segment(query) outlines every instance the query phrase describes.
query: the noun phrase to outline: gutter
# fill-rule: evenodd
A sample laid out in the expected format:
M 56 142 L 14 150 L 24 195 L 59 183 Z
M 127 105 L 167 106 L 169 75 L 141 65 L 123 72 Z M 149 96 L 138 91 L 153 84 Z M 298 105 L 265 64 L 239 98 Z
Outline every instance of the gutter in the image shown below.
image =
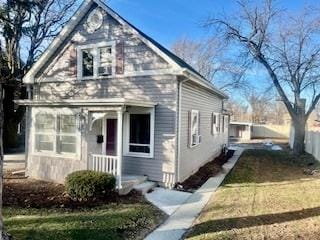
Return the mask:
M 181 110 L 182 88 L 182 84 L 190 80 L 189 78 L 185 78 L 185 79 L 179 81 L 178 84 L 178 95 L 179 93 L 178 100 L 178 123 L 177 132 L 178 130 L 176 137 L 177 135 L 177 148 L 176 167 L 176 174 L 177 172 L 176 178 L 176 182 L 179 182 L 180 178 L 180 161 L 181 163 L 180 156 L 181 137 Z

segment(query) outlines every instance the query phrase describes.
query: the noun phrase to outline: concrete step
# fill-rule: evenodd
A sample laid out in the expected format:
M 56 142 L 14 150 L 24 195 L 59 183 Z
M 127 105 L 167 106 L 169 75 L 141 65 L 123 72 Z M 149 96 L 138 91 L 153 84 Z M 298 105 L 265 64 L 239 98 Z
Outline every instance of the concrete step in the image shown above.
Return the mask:
M 147 181 L 142 183 L 141 183 L 133 187 L 133 189 L 134 189 L 139 192 L 143 195 L 144 195 L 150 191 L 150 190 L 154 189 L 157 185 L 155 182 Z
M 120 195 L 125 195 L 129 193 L 135 186 L 145 182 L 147 181 L 147 176 L 142 176 L 128 175 L 124 175 L 122 178 L 122 188 L 118 190 L 118 191 Z M 117 182 L 118 184 L 118 180 L 117 178 Z

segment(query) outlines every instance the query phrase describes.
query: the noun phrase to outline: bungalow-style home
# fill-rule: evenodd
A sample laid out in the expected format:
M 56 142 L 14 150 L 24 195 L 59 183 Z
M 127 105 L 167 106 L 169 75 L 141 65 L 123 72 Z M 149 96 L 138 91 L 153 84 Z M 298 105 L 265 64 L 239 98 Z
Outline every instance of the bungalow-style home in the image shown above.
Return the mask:
M 19 104 L 27 106 L 27 124 L 26 139 L 27 173 L 30 177 L 64 183 L 65 176 L 74 171 L 87 169 L 106 172 L 116 175 L 120 189 L 124 180 L 132 176 L 143 176 L 164 186 L 171 186 L 186 179 L 208 161 L 214 158 L 228 141 L 228 116 L 223 114 L 223 105 L 227 96 L 212 85 L 190 66 L 154 40 L 133 26 L 99 0 L 85 0 L 74 15 L 23 79 L 29 93 L 28 99 L 16 101 Z

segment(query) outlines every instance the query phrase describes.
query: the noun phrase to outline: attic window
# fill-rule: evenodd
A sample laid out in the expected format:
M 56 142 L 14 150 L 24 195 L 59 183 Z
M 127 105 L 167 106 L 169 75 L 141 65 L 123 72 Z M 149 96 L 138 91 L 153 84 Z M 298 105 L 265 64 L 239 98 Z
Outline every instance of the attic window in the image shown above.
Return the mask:
M 78 64 L 77 62 L 78 70 L 78 79 L 90 79 L 98 77 L 102 77 L 111 76 L 115 73 L 115 44 L 112 42 L 108 42 L 110 43 L 104 42 L 106 43 L 92 44 L 78 47 Z

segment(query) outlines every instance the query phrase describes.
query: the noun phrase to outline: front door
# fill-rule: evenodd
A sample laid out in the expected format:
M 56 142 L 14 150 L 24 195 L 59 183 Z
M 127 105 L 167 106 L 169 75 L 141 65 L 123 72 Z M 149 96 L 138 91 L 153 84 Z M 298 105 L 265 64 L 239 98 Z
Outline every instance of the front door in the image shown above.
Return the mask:
M 117 150 L 117 119 L 107 119 L 106 122 L 106 155 L 112 156 L 116 156 Z

